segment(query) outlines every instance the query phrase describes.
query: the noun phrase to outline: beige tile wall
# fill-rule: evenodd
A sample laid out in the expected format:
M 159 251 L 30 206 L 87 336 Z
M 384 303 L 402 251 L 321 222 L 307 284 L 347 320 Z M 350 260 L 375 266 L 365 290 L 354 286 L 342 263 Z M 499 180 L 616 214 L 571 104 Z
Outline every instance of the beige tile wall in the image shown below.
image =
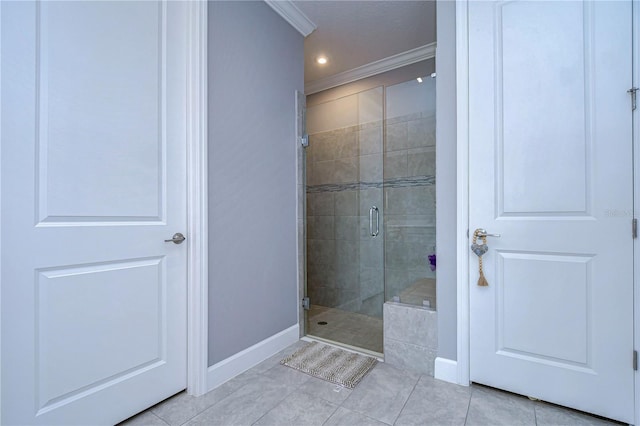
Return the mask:
M 435 119 L 417 114 L 388 120 L 385 144 L 382 123 L 370 123 L 310 135 L 310 144 L 306 154 L 307 186 L 307 287 L 312 303 L 381 317 L 384 298 L 385 267 L 386 269 L 387 299 L 399 294 L 418 279 L 436 276 L 428 268 L 427 256 L 435 251 L 435 185 L 410 185 L 411 178 L 435 175 Z M 374 205 L 379 208 L 381 216 L 380 236 L 373 238 L 369 235 L 369 208 Z M 382 181 L 404 178 L 405 183 L 398 187 L 382 188 Z M 364 188 L 346 185 L 364 183 Z
M 435 184 L 413 186 L 408 184 L 401 187 L 385 186 L 385 260 L 386 300 L 390 300 L 395 296 L 401 297 L 401 292 L 422 278 L 435 278 L 435 273 L 429 269 L 427 256 L 435 252 Z M 387 120 L 384 153 L 384 177 L 386 182 L 395 179 L 405 179 L 409 181 L 413 178 L 435 175 L 435 116 L 418 113 Z M 412 300 L 406 303 L 416 302 Z

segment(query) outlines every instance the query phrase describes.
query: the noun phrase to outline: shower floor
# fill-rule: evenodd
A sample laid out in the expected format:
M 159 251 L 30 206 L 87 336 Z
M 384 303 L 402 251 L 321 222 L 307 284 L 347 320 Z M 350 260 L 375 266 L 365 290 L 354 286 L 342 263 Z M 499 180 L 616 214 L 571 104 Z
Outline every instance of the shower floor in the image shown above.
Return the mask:
M 312 336 L 373 351 L 379 353 L 383 352 L 383 319 L 352 312 L 312 304 L 306 316 L 306 334 Z M 325 322 L 327 324 L 317 324 Z

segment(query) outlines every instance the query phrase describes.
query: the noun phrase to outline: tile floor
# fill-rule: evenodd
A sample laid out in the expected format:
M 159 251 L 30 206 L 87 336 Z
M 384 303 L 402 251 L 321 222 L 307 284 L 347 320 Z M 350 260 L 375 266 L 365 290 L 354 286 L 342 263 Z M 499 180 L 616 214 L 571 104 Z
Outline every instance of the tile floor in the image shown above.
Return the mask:
M 317 305 L 311 305 L 310 310 L 307 311 L 305 329 L 308 335 L 375 352 L 382 355 L 383 349 L 383 322 L 382 318 L 344 310 Z M 423 301 L 429 301 L 431 308 L 436 309 L 436 279 L 426 278 L 418 280 L 400 292 L 399 297 L 401 303 L 423 306 Z M 325 321 L 327 324 L 318 324 Z
M 124 422 L 121 426 L 213 425 L 227 426 L 256 425 L 344 425 L 348 426 L 367 425 L 564 425 L 610 425 L 619 424 L 582 413 L 477 385 L 463 387 L 436 380 L 429 376 L 416 374 L 396 369 L 380 362 L 353 390 L 342 388 L 281 365 L 279 361 L 307 342 L 300 341 L 205 395 L 197 398 L 181 393 Z
M 379 353 L 383 352 L 383 319 L 358 313 L 316 305 L 311 305 L 310 309 L 307 313 L 307 320 L 305 329 L 308 335 L 317 337 L 365 349 Z M 318 324 L 320 322 L 327 322 L 324 325 Z

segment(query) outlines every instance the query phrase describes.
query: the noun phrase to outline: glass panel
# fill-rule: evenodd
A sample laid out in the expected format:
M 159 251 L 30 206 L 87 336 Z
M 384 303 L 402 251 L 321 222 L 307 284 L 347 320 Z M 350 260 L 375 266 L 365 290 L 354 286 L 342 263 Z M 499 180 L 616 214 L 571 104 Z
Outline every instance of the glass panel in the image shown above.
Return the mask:
M 435 227 L 436 223 L 435 206 L 435 79 L 425 75 L 420 81 L 415 79 L 386 88 L 386 107 L 384 161 L 384 186 L 385 208 L 384 224 L 385 234 L 384 247 L 386 300 L 436 308 L 435 277 Z
M 307 130 L 309 134 L 309 146 L 306 151 L 307 239 L 307 293 L 312 307 L 305 316 L 306 334 L 380 353 L 382 349 L 382 306 L 384 298 L 382 207 L 383 87 L 373 89 L 307 108 Z

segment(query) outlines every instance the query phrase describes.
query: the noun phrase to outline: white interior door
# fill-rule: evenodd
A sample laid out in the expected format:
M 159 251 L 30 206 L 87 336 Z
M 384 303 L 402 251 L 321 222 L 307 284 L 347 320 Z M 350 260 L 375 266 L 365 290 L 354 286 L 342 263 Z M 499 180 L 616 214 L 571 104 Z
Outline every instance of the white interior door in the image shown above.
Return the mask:
M 165 243 L 174 233 L 186 231 L 185 124 L 185 18 L 183 2 L 1 2 L 1 150 L 2 420 L 2 424 L 114 424 L 186 387 L 186 244 Z
M 469 58 L 469 228 L 471 236 L 477 227 L 502 236 L 488 238 L 489 250 L 483 257 L 488 287 L 478 287 L 478 258 L 470 253 L 470 376 L 473 381 L 631 423 L 634 410 L 633 366 L 632 111 L 628 90 L 632 85 L 632 44 L 631 1 L 602 2 L 584 1 L 511 1 L 473 2 L 468 2 Z

